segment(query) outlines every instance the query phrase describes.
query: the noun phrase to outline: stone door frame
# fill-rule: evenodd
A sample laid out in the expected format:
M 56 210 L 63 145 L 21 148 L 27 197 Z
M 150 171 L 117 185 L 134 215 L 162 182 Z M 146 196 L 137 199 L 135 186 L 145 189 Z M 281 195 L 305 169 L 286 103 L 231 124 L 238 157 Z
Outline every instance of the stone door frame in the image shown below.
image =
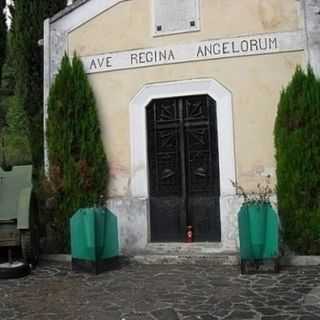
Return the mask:
M 188 80 L 148 84 L 144 85 L 138 93 L 134 96 L 129 105 L 130 121 L 131 171 L 130 193 L 132 198 L 149 199 L 148 180 L 147 136 L 146 123 L 146 107 L 153 99 L 157 99 L 193 95 L 208 95 L 217 102 L 217 120 L 220 174 L 220 203 L 221 225 L 221 248 L 226 247 L 230 237 L 230 232 L 233 233 L 235 226 L 230 224 L 235 218 L 230 216 L 230 210 L 227 199 L 234 198 L 235 192 L 230 180 L 236 181 L 236 172 L 233 115 L 232 93 L 220 83 L 212 79 L 194 79 Z M 148 221 L 144 221 L 148 227 L 148 241 L 150 241 L 150 219 L 149 212 L 146 212 L 146 217 Z
M 220 172 L 220 190 L 221 196 L 226 195 L 234 195 L 235 192 L 230 181 L 236 179 L 235 149 L 234 144 L 233 110 L 232 103 L 232 96 L 231 92 L 218 82 L 212 79 L 197 79 L 193 80 L 188 80 L 162 83 L 148 84 L 143 87 L 130 102 L 129 110 L 130 114 L 131 178 L 130 190 L 133 197 L 149 198 L 148 183 L 147 137 L 145 109 L 151 100 L 165 98 L 194 95 L 208 95 L 217 102 L 217 118 Z

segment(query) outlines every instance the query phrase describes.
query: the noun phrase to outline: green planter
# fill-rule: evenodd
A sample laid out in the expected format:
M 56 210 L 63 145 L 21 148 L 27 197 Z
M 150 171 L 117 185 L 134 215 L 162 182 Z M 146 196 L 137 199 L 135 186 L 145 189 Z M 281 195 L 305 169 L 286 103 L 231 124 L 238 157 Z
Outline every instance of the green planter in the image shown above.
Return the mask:
M 80 209 L 74 214 L 70 220 L 71 247 L 72 261 L 72 266 L 74 270 L 82 270 L 97 273 L 110 269 L 112 269 L 118 265 L 119 250 L 119 246 L 117 218 L 109 210 L 102 208 L 86 208 L 84 209 Z
M 275 271 L 278 271 L 279 265 L 278 266 L 279 248 L 279 219 L 277 214 L 269 203 L 250 203 L 242 205 L 238 217 L 240 245 L 240 252 L 242 271 L 244 271 L 246 262 L 254 262 L 273 259 L 275 260 Z

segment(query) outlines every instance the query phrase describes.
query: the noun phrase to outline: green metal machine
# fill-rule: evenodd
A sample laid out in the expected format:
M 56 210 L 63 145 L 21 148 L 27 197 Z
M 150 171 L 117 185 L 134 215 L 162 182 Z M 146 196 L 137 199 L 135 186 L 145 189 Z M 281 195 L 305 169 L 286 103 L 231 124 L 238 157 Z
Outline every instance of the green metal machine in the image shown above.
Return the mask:
M 241 208 L 238 217 L 240 245 L 241 269 L 241 273 L 247 273 L 248 269 L 248 264 L 253 264 L 257 267 L 265 260 L 270 260 L 274 262 L 274 271 L 279 272 L 280 265 L 279 264 L 279 236 L 280 222 L 277 214 L 269 203 L 263 203 L 261 204 L 244 204 Z
M 5 170 L 0 167 L 0 247 L 8 248 L 9 256 L 9 263 L 12 263 L 11 250 L 15 247 L 21 247 L 22 256 L 25 264 L 30 265 L 35 265 L 39 259 L 38 222 L 37 202 L 33 193 L 32 180 L 32 165 L 26 165 L 24 166 L 16 166 Z

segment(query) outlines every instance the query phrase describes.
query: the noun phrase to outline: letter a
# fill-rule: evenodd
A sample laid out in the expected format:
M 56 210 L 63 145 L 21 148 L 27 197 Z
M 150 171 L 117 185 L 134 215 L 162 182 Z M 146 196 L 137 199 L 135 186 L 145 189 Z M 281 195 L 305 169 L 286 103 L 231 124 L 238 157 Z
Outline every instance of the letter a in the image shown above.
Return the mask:
M 201 44 L 198 48 L 197 57 L 201 56 L 204 57 L 205 55 L 202 49 Z
M 92 59 L 91 63 L 90 64 L 90 70 L 92 70 L 92 68 L 96 69 L 97 68 L 96 64 L 95 59 Z

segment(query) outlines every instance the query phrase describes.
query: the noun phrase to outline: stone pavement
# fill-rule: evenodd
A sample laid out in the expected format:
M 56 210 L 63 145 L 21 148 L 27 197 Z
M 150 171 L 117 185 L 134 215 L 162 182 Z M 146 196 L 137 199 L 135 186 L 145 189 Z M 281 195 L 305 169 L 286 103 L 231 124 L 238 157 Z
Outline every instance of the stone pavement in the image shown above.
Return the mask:
M 7 320 L 122 320 L 173 320 L 254 319 L 303 320 L 320 319 L 320 267 L 288 268 L 278 274 L 267 274 L 239 275 L 239 267 L 194 265 L 146 265 L 132 264 L 124 267 L 120 270 L 108 272 L 97 276 L 71 272 L 67 265 L 43 263 L 31 276 L 16 280 L 0 280 L 0 320 Z

